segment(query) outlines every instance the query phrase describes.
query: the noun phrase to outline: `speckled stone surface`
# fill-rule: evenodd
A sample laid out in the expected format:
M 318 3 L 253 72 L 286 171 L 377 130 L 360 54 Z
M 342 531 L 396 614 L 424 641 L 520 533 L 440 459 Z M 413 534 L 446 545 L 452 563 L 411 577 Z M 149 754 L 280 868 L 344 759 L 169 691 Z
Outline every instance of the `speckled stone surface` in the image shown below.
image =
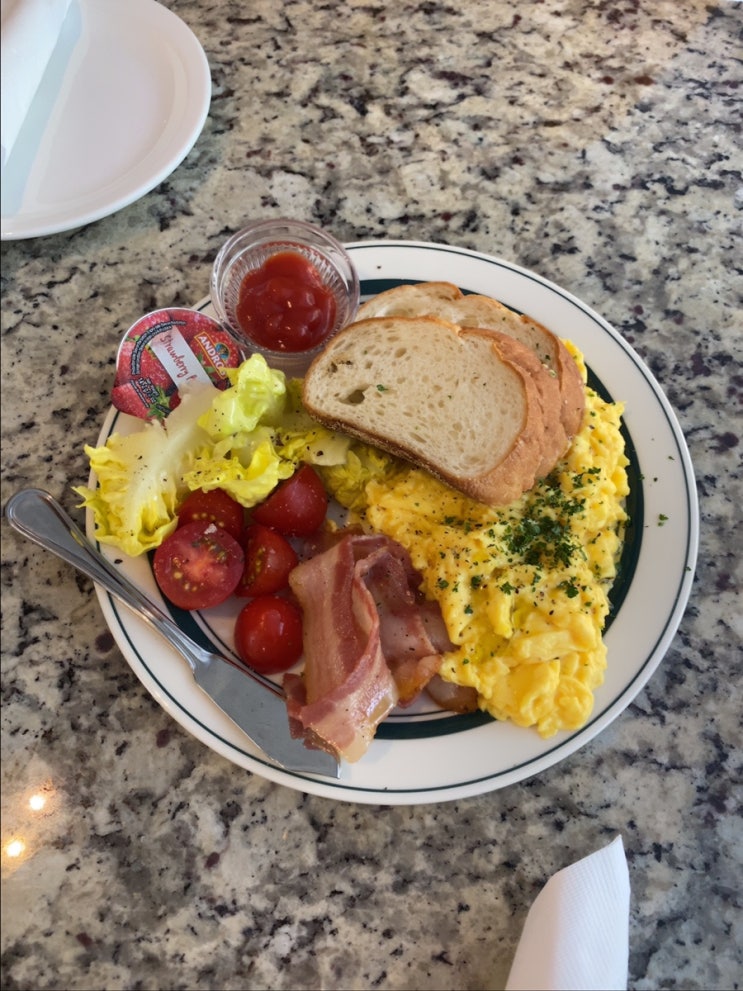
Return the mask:
M 184 732 L 140 685 L 108 632 L 91 583 L 2 525 L 2 987 L 9 989 L 486 989 L 503 987 L 528 907 L 550 874 L 622 834 L 632 882 L 629 977 L 631 988 L 737 988 L 741 986 L 741 430 L 741 209 L 742 5 L 731 2 L 562 0 L 516 5 L 499 0 L 424 2 L 174 0 L 169 4 L 201 39 L 213 73 L 213 103 L 204 130 L 186 159 L 159 187 L 119 213 L 76 231 L 2 245 L 2 502 L 23 485 L 47 488 L 79 519 L 70 487 L 88 478 L 83 444 L 95 441 L 108 406 L 117 344 L 130 323 L 150 309 L 205 297 L 212 260 L 225 238 L 249 218 L 288 215 L 324 224 L 342 239 L 393 238 L 446 242 L 508 258 L 566 288 L 608 319 L 647 361 L 676 410 L 695 465 L 701 509 L 700 556 L 692 598 L 666 659 L 630 707 L 601 735 L 566 761 L 517 785 L 479 797 L 436 805 L 385 807 L 338 803 L 287 789 L 237 768 Z M 13 839 L 25 843 L 21 856 L 11 857 Z

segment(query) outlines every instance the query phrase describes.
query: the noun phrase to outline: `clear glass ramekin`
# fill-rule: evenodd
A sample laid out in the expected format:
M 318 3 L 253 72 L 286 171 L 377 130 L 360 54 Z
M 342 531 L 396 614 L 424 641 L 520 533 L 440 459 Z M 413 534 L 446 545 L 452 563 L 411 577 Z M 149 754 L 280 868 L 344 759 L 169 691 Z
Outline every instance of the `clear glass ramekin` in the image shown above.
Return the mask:
M 313 358 L 335 334 L 354 319 L 359 303 L 359 281 L 357 272 L 344 246 L 325 230 L 302 221 L 280 218 L 251 223 L 232 235 L 221 248 L 214 262 L 210 284 L 210 296 L 218 320 L 231 332 L 246 355 L 256 352 L 262 353 L 270 366 L 281 370 L 290 376 L 302 376 Z M 274 254 L 287 251 L 296 252 L 312 264 L 319 274 L 325 288 L 332 292 L 335 302 L 335 321 L 321 344 L 305 351 L 273 350 L 251 339 L 242 328 L 236 315 L 242 282 L 248 273 L 259 268 Z

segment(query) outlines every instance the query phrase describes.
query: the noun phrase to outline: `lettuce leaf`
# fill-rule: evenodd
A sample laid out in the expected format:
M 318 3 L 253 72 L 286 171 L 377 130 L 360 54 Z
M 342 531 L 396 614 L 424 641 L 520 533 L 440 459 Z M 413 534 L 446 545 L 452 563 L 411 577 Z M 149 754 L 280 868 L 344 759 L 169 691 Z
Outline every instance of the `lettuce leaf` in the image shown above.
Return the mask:
M 301 380 L 293 379 L 287 384 L 286 405 L 283 415 L 275 428 L 275 445 L 280 455 L 296 464 L 302 462 L 327 466 L 345 464 L 352 439 L 346 435 L 332 431 L 311 418 L 304 408 L 301 399 Z
M 210 385 L 196 386 L 183 394 L 181 404 L 163 421 L 143 422 L 138 430 L 125 437 L 114 433 L 101 448 L 84 448 L 98 483 L 97 488 L 77 487 L 73 489 L 94 513 L 96 538 L 102 543 L 112 545 L 133 557 L 157 547 L 177 527 L 177 508 L 191 489 L 221 487 L 248 508 L 263 500 L 281 480 L 293 474 L 294 464 L 277 453 L 270 424 L 280 421 L 286 401 L 285 375 L 269 368 L 262 356 L 254 355 L 229 373 L 232 387 L 221 392 Z
M 177 526 L 176 508 L 188 491 L 183 477 L 191 462 L 195 451 L 210 443 L 210 438 L 197 422 L 217 391 L 213 386 L 205 385 L 185 393 L 180 404 L 164 421 L 143 422 L 140 430 L 127 436 L 112 434 L 103 447 L 86 446 L 85 451 L 98 481 L 97 488 L 75 487 L 74 491 L 83 499 L 82 505 L 93 510 L 96 537 L 101 543 L 113 545 L 133 557 L 157 547 Z
M 236 369 L 226 369 L 232 387 L 220 392 L 211 405 L 210 409 L 199 418 L 199 425 L 215 440 L 242 433 L 251 433 L 259 424 L 270 424 L 278 422 L 286 406 L 286 379 L 282 372 L 269 367 L 262 355 L 254 354 Z
M 184 474 L 184 481 L 190 490 L 201 488 L 207 490 L 221 488 L 246 507 L 254 506 L 265 498 L 280 481 L 291 476 L 295 469 L 294 463 L 281 458 L 274 448 L 269 428 L 259 427 L 250 435 L 238 435 L 233 438 L 227 438 L 210 449 L 205 447 L 195 457 L 191 469 Z
M 73 488 L 94 513 L 96 538 L 134 557 L 157 547 L 177 526 L 177 509 L 190 490 L 222 488 L 248 509 L 263 500 L 281 480 L 290 477 L 301 461 L 316 465 L 343 506 L 363 509 L 365 487 L 370 478 L 388 475 L 396 469 L 397 461 L 320 425 L 307 414 L 301 402 L 301 380 L 287 381 L 283 373 L 270 368 L 263 357 L 256 354 L 228 373 L 232 387 L 221 392 L 210 385 L 193 386 L 164 421 L 141 422 L 138 430 L 126 436 L 111 435 L 103 447 L 85 447 L 98 486 Z
M 320 468 L 320 472 L 327 489 L 340 504 L 350 510 L 361 514 L 366 510 L 368 503 L 366 492 L 368 483 L 374 479 L 388 482 L 409 468 L 406 464 L 392 455 L 358 441 L 353 441 L 343 463 Z

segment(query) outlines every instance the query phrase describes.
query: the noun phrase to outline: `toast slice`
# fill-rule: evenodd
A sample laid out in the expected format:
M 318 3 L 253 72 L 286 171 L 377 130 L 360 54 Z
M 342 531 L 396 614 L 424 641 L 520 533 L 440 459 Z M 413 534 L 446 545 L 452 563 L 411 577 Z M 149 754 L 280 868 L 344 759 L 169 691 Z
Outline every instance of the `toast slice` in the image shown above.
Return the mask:
M 562 341 L 545 327 L 527 316 L 517 313 L 490 297 L 474 294 L 465 295 L 453 284 L 446 282 L 427 282 L 396 287 L 379 294 L 363 304 L 357 312 L 356 320 L 387 316 L 409 316 L 432 315 L 464 327 L 491 328 L 512 337 L 529 347 L 553 375 L 560 398 L 559 422 L 565 435 L 561 441 L 557 423 L 552 430 L 554 447 L 563 446 L 556 457 L 561 455 L 581 425 L 585 403 L 584 385 L 578 367 Z M 555 389 L 542 384 L 542 393 L 553 393 L 544 397 L 547 407 L 552 408 Z M 545 464 L 550 460 L 551 455 L 546 455 Z
M 534 485 L 543 456 L 544 418 L 534 378 L 522 362 L 524 347 L 510 338 L 490 332 L 467 330 L 435 317 L 383 317 L 356 321 L 334 337 L 310 365 L 303 382 L 303 403 L 309 414 L 326 425 L 409 460 L 470 497 L 491 505 L 507 505 Z
M 569 443 L 561 421 L 561 396 L 557 380 L 540 361 L 532 349 L 513 338 L 493 330 L 474 327 L 462 327 L 461 331 L 464 336 L 477 335 L 484 336 L 496 341 L 500 355 L 520 365 L 531 378 L 536 388 L 543 419 L 542 457 L 536 471 L 536 477 L 541 478 L 547 475 L 566 451 Z

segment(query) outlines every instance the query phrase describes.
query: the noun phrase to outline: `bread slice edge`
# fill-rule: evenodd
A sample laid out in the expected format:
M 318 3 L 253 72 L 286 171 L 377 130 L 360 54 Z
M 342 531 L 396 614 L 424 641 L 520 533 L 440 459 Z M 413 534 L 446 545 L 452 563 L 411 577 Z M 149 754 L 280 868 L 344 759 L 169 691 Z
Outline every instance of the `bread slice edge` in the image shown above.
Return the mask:
M 456 325 L 430 317 L 377 317 L 355 322 L 337 335 L 311 365 L 303 382 L 303 402 L 309 414 L 330 428 L 348 434 L 418 465 L 454 488 L 482 502 L 500 506 L 512 501 L 533 485 L 543 457 L 544 419 L 538 391 L 530 371 L 525 366 L 519 344 L 504 335 L 464 332 Z M 476 368 L 475 379 L 492 358 L 496 379 L 505 381 L 515 404 L 524 411 L 515 430 L 513 426 L 500 455 L 480 470 L 466 472 L 419 444 L 413 444 L 390 419 L 385 430 L 371 411 L 372 403 L 377 414 L 385 398 L 398 402 L 401 393 L 389 394 L 390 385 L 404 390 L 405 384 L 394 377 L 405 373 L 404 359 L 431 364 L 430 347 L 434 340 L 440 351 L 453 348 L 463 366 Z M 356 406 L 328 394 L 330 376 L 336 376 L 349 398 L 358 393 Z M 452 393 L 452 404 L 456 399 L 451 379 L 452 367 L 441 368 L 441 378 Z M 395 349 L 401 342 L 394 339 L 398 331 L 411 351 L 395 359 Z M 481 436 L 499 425 L 485 422 L 477 425 Z M 458 413 L 444 405 L 437 414 L 445 419 Z M 418 365 L 423 378 L 430 376 L 431 368 Z M 431 404 L 427 395 L 424 413 L 430 417 Z M 484 394 L 479 409 L 488 410 Z M 376 364 L 386 355 L 389 364 Z M 498 402 L 509 402 L 509 397 L 498 397 Z M 381 357 L 373 352 L 382 344 Z M 400 414 L 400 406 L 393 408 L 393 413 Z M 479 384 L 487 388 L 488 381 Z

